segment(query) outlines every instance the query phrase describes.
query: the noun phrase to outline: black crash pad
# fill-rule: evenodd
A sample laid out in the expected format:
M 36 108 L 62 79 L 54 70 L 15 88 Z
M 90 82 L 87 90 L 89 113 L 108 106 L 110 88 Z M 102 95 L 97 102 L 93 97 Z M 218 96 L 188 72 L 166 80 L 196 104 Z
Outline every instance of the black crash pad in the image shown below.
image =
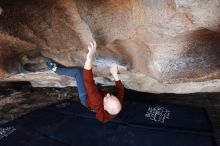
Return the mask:
M 95 113 L 89 111 L 78 102 L 73 102 L 67 101 L 62 103 L 53 105 L 37 110 L 10 122 L 0 126 L 0 146 L 81 146 L 149 146 L 217 146 L 215 134 L 214 130 L 208 115 L 205 109 L 179 106 L 163 105 L 150 105 L 146 103 L 140 103 L 131 101 L 125 103 L 121 112 L 116 118 L 109 122 L 104 124 L 96 120 Z

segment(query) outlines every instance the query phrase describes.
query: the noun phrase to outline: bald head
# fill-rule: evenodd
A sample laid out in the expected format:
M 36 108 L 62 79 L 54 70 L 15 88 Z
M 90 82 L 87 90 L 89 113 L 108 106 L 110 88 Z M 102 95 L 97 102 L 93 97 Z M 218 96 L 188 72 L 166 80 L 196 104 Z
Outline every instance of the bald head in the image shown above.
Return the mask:
M 121 104 L 117 97 L 113 96 L 115 95 L 110 95 L 109 92 L 104 98 L 103 102 L 104 106 L 104 108 L 109 114 L 114 115 L 118 114 L 121 110 Z

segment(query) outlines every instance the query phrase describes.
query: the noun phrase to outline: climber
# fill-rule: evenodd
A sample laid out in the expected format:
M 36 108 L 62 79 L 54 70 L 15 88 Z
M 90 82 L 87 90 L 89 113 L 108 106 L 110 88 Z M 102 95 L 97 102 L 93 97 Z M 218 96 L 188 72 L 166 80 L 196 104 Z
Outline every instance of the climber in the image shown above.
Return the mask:
M 88 47 L 88 51 L 89 51 L 86 56 L 86 61 L 83 69 L 79 67 L 65 67 L 60 65 L 56 63 L 50 59 L 45 59 L 45 62 L 48 68 L 49 69 L 60 75 L 64 75 L 72 77 L 76 79 L 77 87 L 79 94 L 81 104 L 88 108 L 90 110 L 96 112 L 96 118 L 103 123 L 108 121 L 115 117 L 120 111 L 122 107 L 124 92 L 124 87 L 120 79 L 119 78 L 117 72 L 118 74 L 117 64 L 112 64 L 110 68 L 110 71 L 114 79 L 116 86 L 117 91 L 117 95 L 115 96 L 109 93 L 106 93 L 98 90 L 95 84 L 93 77 L 92 65 L 93 55 L 95 54 L 96 48 L 96 42 L 93 40 Z

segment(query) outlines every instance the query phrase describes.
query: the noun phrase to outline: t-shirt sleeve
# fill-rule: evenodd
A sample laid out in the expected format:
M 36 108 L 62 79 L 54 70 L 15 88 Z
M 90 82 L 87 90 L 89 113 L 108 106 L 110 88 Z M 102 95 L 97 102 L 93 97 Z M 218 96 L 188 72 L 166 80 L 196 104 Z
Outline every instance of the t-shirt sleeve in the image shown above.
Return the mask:
M 123 102 L 124 94 L 124 90 L 125 90 L 123 85 L 121 81 L 122 80 L 116 81 L 115 80 L 116 89 L 116 93 L 117 91 L 116 96 L 120 101 L 122 104 Z

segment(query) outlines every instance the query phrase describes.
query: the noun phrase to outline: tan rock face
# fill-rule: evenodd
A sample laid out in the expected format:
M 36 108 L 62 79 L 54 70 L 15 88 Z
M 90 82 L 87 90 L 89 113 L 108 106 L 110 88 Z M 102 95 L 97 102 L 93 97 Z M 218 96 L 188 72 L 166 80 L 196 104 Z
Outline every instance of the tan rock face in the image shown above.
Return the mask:
M 88 44 L 94 38 L 97 42 L 98 46 L 94 66 L 95 72 L 98 77 L 97 81 L 106 85 L 111 84 L 108 69 L 107 69 L 112 62 L 118 62 L 122 80 L 127 88 L 143 91 L 162 93 L 167 92 L 180 93 L 203 92 L 220 92 L 220 4 L 219 0 L 202 1 L 198 0 L 125 0 L 50 0 L 44 1 L 34 0 L 30 1 L 26 0 L 1 0 L 0 5 L 0 75 L 2 80 L 24 80 L 31 81 L 34 86 L 62 86 L 75 85 L 69 79 L 63 80 L 61 76 L 57 76 L 50 72 L 38 72 L 46 70 L 43 64 L 43 57 L 49 57 L 62 64 L 68 66 L 82 66 L 84 62 Z

